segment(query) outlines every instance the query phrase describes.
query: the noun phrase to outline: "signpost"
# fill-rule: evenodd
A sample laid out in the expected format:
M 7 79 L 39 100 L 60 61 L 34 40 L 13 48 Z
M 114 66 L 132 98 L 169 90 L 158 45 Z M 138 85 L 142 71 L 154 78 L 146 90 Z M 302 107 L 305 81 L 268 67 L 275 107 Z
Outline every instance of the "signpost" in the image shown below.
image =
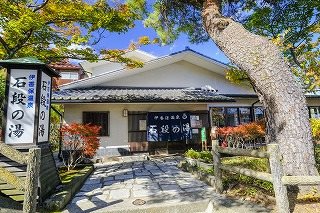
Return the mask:
M 6 91 L 6 96 L 4 112 L 3 129 L 2 136 L 5 143 L 11 145 L 19 147 L 28 147 L 49 141 L 49 133 L 50 125 L 49 121 L 50 115 L 50 106 L 52 77 L 57 77 L 60 75 L 44 63 L 34 58 L 21 58 L 19 59 L 4 60 L 0 61 L 0 66 L 7 68 Z
M 2 132 L 1 139 L 7 144 L 22 152 L 26 152 L 31 148 L 39 147 L 41 151 L 40 180 L 40 198 L 45 197 L 50 191 L 55 189 L 56 185 L 60 183 L 49 142 L 51 97 L 52 81 L 52 77 L 59 77 L 59 74 L 44 63 L 34 58 L 16 58 L 18 59 L 0 60 L 0 66 L 6 68 L 7 73 L 6 84 L 6 90 L 4 110 L 4 117 L 2 127 Z

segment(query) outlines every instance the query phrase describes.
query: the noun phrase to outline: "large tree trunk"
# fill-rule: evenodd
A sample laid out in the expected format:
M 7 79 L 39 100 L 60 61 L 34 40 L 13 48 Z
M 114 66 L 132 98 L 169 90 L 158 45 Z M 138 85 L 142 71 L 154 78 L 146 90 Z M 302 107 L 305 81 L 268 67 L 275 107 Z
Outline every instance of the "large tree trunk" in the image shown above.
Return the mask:
M 214 41 L 229 58 L 236 65 L 247 72 L 257 91 L 260 100 L 263 104 L 266 110 L 267 125 L 268 129 L 267 136 L 267 143 L 278 143 L 283 157 L 284 170 L 286 175 L 319 175 L 315 166 L 314 149 L 312 141 L 306 101 L 301 85 L 295 79 L 284 59 L 283 55 L 275 45 L 265 37 L 259 36 L 251 33 L 240 24 L 228 18 L 221 16 L 220 11 L 220 1 L 216 0 L 207 0 L 203 9 L 203 22 L 206 29 L 209 34 Z

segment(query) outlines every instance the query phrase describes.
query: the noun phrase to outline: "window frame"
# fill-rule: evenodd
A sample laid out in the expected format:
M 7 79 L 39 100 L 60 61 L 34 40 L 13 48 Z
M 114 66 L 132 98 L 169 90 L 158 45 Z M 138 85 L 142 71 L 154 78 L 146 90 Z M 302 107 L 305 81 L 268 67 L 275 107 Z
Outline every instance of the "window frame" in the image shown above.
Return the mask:
M 68 71 L 60 71 L 61 79 L 72 80 L 79 80 L 79 73 L 75 71 L 76 72 Z M 77 75 L 77 78 L 73 78 L 70 76 L 74 75 L 73 76 Z M 65 79 L 66 75 L 68 75 L 67 79 L 66 77 Z
M 263 108 L 263 106 L 246 106 L 240 105 L 242 106 L 211 106 L 210 109 L 211 112 L 209 113 L 212 113 L 212 109 L 215 108 L 222 108 L 224 124 L 223 126 L 226 127 L 227 121 L 226 117 L 228 113 L 227 113 L 229 108 L 236 108 L 237 113 L 234 114 L 237 114 L 237 120 L 238 124 L 236 126 L 246 123 L 241 122 L 240 115 L 241 117 L 240 108 L 244 108 L 249 109 L 250 113 L 249 112 L 249 117 L 250 121 L 249 122 L 257 121 L 255 116 L 255 112 L 256 108 L 262 108 L 263 112 L 263 116 L 265 117 L 265 111 Z M 209 115 L 212 116 L 212 114 Z M 209 118 L 212 119 L 212 118 L 213 117 Z M 212 122 L 212 120 L 209 121 Z
M 85 113 L 93 113 L 106 114 L 107 118 L 107 122 L 106 123 L 107 127 L 105 132 L 106 132 L 103 136 L 100 131 L 99 136 L 100 137 L 109 137 L 110 135 L 110 111 L 83 111 L 82 114 L 82 123 L 85 124 L 89 124 L 89 123 L 94 125 L 98 125 L 101 126 L 102 129 L 104 127 L 99 124 L 90 122 L 85 122 Z

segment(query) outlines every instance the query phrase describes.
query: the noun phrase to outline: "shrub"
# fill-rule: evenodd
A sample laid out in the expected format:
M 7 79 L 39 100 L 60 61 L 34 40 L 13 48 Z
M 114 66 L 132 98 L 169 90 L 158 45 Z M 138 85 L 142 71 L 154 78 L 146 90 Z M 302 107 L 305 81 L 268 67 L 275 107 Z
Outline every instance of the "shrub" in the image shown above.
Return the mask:
M 204 161 L 205 162 L 209 163 L 213 162 L 213 157 L 211 152 L 209 151 L 201 151 L 200 154 L 200 159 Z
M 265 136 L 265 125 L 264 121 L 258 121 L 256 122 L 252 122 L 247 124 L 243 124 L 235 127 L 226 127 L 218 128 L 217 131 L 217 135 L 223 138 L 225 138 L 229 136 L 236 137 L 240 137 L 246 140 L 252 140 L 256 138 L 263 137 Z
M 100 145 L 98 136 L 100 131 L 101 127 L 89 124 L 73 123 L 69 125 L 65 125 L 61 128 L 63 139 L 63 149 L 67 154 L 65 157 L 63 154 L 63 161 L 68 170 L 68 171 L 72 169 L 82 161 L 85 157 L 92 158 L 95 154 Z
M 319 172 L 320 172 L 320 145 L 319 144 L 315 146 L 315 156 L 316 166 Z
M 320 119 L 313 118 L 311 119 L 310 120 L 311 127 L 313 139 L 315 141 L 319 141 L 320 139 Z
M 192 148 L 188 150 L 187 150 L 184 155 L 186 156 L 184 157 L 188 157 L 194 159 L 199 159 L 200 157 L 200 153 L 199 152 L 194 150 Z

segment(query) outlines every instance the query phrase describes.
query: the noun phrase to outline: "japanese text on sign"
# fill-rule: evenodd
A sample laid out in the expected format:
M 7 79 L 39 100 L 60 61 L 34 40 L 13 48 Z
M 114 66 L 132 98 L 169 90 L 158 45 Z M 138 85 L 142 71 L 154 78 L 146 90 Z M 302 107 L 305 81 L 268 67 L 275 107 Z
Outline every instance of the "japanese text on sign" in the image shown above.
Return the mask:
M 43 142 L 48 141 L 49 125 L 49 116 L 50 104 L 51 79 L 49 76 L 44 73 L 42 73 L 41 83 L 40 92 L 40 97 L 39 114 L 39 118 L 38 137 L 38 142 Z
M 5 139 L 6 144 L 16 144 L 31 143 L 33 142 L 34 124 L 35 104 L 35 100 L 36 92 L 35 88 L 37 77 L 37 70 L 11 69 L 10 85 L 8 94 L 7 111 L 7 121 Z
M 191 135 L 190 118 L 190 114 L 187 112 L 156 112 L 152 113 L 148 113 L 148 122 L 147 141 L 179 141 L 189 139 L 191 139 L 192 133 Z

